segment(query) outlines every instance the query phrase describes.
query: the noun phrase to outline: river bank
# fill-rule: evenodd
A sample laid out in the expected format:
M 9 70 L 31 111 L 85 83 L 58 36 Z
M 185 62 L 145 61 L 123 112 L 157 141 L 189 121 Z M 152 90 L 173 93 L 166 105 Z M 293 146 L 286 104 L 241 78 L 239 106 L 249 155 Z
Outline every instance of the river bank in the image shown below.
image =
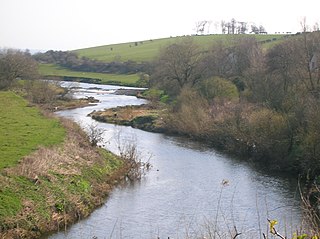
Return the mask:
M 150 104 L 143 104 L 145 105 L 131 106 L 122 106 L 104 110 L 102 111 L 94 111 L 87 115 L 100 122 L 110 123 L 120 125 L 129 126 L 140 129 L 150 132 L 161 133 L 165 133 L 165 126 L 163 121 L 160 115 L 165 110 L 156 107 Z
M 232 135 L 226 135 L 227 137 L 221 137 L 221 135 L 215 135 L 209 131 L 204 135 L 198 135 L 191 132 L 180 132 L 171 126 L 166 124 L 169 118 L 165 115 L 167 111 L 165 109 L 154 104 L 143 104 L 145 105 L 133 106 L 117 107 L 100 111 L 91 112 L 88 116 L 97 121 L 121 125 L 129 126 L 150 132 L 163 133 L 170 135 L 182 135 L 197 141 L 203 142 L 229 154 L 234 155 L 237 157 L 249 159 L 252 164 L 258 164 L 263 166 L 272 171 L 286 173 L 292 175 L 298 175 L 299 173 L 298 169 L 288 164 L 277 164 L 277 162 L 267 158 L 263 158 L 263 154 L 256 149 L 255 146 Z M 301 186 L 304 192 L 302 196 L 306 198 L 305 202 L 307 207 L 313 207 L 316 213 L 320 215 L 319 207 L 320 203 L 318 186 L 319 182 L 308 179 L 308 175 L 301 174 Z
M 83 130 L 75 123 L 69 120 L 64 119 L 60 119 L 60 123 L 66 129 L 66 137 L 63 143 L 52 147 L 46 147 L 40 146 L 31 154 L 22 158 L 17 165 L 2 169 L 0 173 L 1 203 L 0 207 L 1 211 L 0 220 L 0 238 L 38 238 L 44 234 L 66 228 L 73 223 L 87 217 L 94 209 L 102 204 L 114 186 L 118 184 L 125 176 L 129 170 L 128 165 L 118 157 L 106 150 L 92 146 Z M 53 117 L 53 116 L 46 112 L 46 117 Z
M 232 128 L 236 127 L 229 122 L 220 121 L 218 127 L 214 118 L 201 117 L 197 120 L 195 115 L 184 115 L 184 118 L 175 118 L 175 115 L 170 112 L 167 107 L 158 103 L 149 103 L 136 106 L 123 106 L 91 112 L 88 116 L 100 122 L 129 126 L 150 132 L 161 133 L 165 133 L 171 135 L 183 136 L 200 142 L 204 142 L 221 151 L 227 153 L 240 157 L 246 158 L 253 162 L 261 163 L 272 170 L 304 175 L 299 166 L 289 162 L 290 158 L 286 161 L 279 160 L 280 154 L 273 158 L 265 152 L 263 147 L 261 150 L 259 145 L 263 145 L 263 138 L 261 137 L 262 142 L 256 143 L 250 136 L 250 125 L 248 125 L 249 130 L 241 135 Z M 267 144 L 268 138 L 264 139 Z M 206 123 L 201 122 L 206 120 Z M 217 117 L 218 121 L 221 119 Z

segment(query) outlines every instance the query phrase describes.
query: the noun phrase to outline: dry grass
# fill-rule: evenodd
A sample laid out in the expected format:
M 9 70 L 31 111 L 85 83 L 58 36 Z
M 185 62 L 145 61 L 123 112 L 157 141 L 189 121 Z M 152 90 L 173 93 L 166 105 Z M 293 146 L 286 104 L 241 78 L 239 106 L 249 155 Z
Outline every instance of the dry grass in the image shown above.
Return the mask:
M 8 173 L 14 175 L 24 176 L 31 179 L 42 176 L 48 176 L 52 172 L 65 175 L 81 175 L 81 166 L 89 166 L 102 159 L 97 151 L 90 147 L 90 143 L 86 141 L 86 137 L 83 132 L 81 132 L 80 128 L 73 123 L 63 118 L 62 122 L 64 127 L 68 129 L 67 137 L 63 145 L 49 148 L 43 147 L 28 156 L 24 157 L 20 164 L 16 167 L 7 170 Z M 74 166 L 78 164 L 78 168 Z
M 131 106 L 119 107 L 111 109 L 105 109 L 107 110 L 91 113 L 94 115 L 103 117 L 110 120 L 121 121 L 130 121 L 137 117 L 151 115 L 157 115 L 159 111 L 158 109 L 154 109 L 149 105 L 142 105 L 140 106 Z
M 89 215 L 95 207 L 101 205 L 112 188 L 120 179 L 124 177 L 126 167 L 120 167 L 124 164 L 115 155 L 101 149 L 91 146 L 87 136 L 75 123 L 65 119 L 60 119 L 67 131 L 67 135 L 64 144 L 47 148 L 40 148 L 30 155 L 23 158 L 17 166 L 5 169 L 0 176 L 0 188 L 9 190 L 10 195 L 17 201 L 14 215 L 0 215 L 0 238 L 37 238 L 44 232 L 57 230 L 59 228 L 63 228 L 80 219 Z

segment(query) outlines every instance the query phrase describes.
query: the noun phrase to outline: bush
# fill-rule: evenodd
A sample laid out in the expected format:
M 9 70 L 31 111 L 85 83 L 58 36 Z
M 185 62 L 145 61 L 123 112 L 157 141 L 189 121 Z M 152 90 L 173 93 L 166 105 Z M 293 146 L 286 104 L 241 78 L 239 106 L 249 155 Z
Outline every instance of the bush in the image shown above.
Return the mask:
M 176 101 L 171 111 L 165 119 L 166 123 L 169 127 L 169 130 L 192 136 L 204 138 L 207 134 L 209 129 L 210 114 L 209 116 L 208 107 L 209 107 L 207 101 L 203 98 L 194 90 L 188 88 L 184 88 L 181 92 Z
M 38 68 L 37 64 L 31 57 L 27 52 L 23 52 L 14 50 L 8 50 L 4 52 L 0 52 L 0 89 L 4 89 L 8 88 L 12 85 L 15 80 L 20 79 L 34 79 L 38 77 Z
M 289 147 L 289 141 L 288 143 L 289 135 L 289 130 L 286 117 L 282 114 L 267 108 L 259 108 L 248 115 L 245 120 L 246 126 L 245 130 L 247 135 L 249 136 L 249 139 L 254 146 L 256 151 L 263 157 L 281 160 L 288 155 Z
M 221 98 L 229 100 L 235 99 L 239 99 L 239 94 L 236 86 L 231 82 L 222 78 L 218 77 L 214 77 L 214 78 L 207 79 L 201 82 L 199 88 L 199 90 L 202 96 L 208 100 L 211 100 L 217 98 L 221 99 Z
M 52 82 L 43 80 L 30 80 L 26 82 L 25 86 L 27 93 L 28 97 L 32 103 L 43 104 L 53 103 L 54 101 L 57 97 L 58 90 L 58 86 L 53 84 Z

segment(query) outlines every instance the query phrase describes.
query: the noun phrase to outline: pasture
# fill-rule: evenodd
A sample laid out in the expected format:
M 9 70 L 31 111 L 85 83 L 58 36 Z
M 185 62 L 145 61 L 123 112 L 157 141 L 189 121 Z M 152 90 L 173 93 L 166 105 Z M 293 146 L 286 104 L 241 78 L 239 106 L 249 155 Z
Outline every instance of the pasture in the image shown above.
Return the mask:
M 126 75 L 122 74 L 117 74 L 97 73 L 93 72 L 75 71 L 52 64 L 39 64 L 39 73 L 44 76 L 49 76 L 66 77 L 89 79 L 98 80 L 100 84 L 107 84 L 130 85 L 135 85 L 139 78 L 138 74 L 130 74 Z
M 153 40 L 152 39 L 148 40 L 133 42 L 101 46 L 76 50 L 74 52 L 78 53 L 80 57 L 86 57 L 97 60 L 106 62 L 119 61 L 124 62 L 129 60 L 138 62 L 149 61 L 155 58 L 158 54 L 161 48 L 180 40 L 186 38 L 186 36 L 177 37 L 165 38 Z M 222 41 L 231 43 L 245 37 L 254 37 L 260 42 L 264 42 L 262 47 L 266 48 L 283 39 L 283 35 L 248 35 L 250 34 L 242 35 L 234 35 L 219 34 L 215 35 L 205 35 L 191 36 L 195 43 L 201 46 L 203 50 L 207 50 L 215 41 Z

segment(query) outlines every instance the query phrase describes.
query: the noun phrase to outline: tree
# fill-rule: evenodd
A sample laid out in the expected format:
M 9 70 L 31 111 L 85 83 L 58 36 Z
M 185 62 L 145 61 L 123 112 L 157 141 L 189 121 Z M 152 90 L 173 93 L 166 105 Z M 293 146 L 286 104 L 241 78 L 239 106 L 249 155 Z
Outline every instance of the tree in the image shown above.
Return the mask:
M 231 27 L 231 34 L 235 34 L 236 26 L 237 23 L 235 19 L 233 18 L 232 17 L 230 25 Z
M 256 25 L 252 24 L 251 27 L 251 32 L 249 33 L 253 33 L 258 34 L 259 33 L 259 29 Z
M 197 35 L 199 33 L 203 34 L 205 30 L 205 27 L 209 22 L 205 20 L 206 21 L 202 21 L 196 22 L 196 31 Z
M 268 60 L 268 71 L 276 74 L 283 83 L 283 89 L 286 93 L 291 87 L 299 88 L 299 92 L 303 91 L 311 94 L 316 97 L 320 97 L 320 71 L 319 67 L 320 63 L 319 61 L 320 53 L 320 33 L 318 32 L 310 33 L 304 32 L 300 37 L 288 40 L 272 48 L 267 54 Z
M 243 38 L 237 38 L 237 41 L 228 42 L 216 41 L 209 50 L 208 53 L 203 56 L 202 64 L 203 74 L 205 79 L 215 76 L 217 76 L 231 80 L 237 77 L 243 77 L 248 69 L 259 61 L 262 54 L 262 49 L 258 44 L 255 38 L 251 37 L 245 37 Z
M 298 41 L 286 41 L 275 46 L 269 50 L 266 56 L 267 57 L 268 71 L 274 75 L 277 75 L 278 80 L 280 84 L 280 88 L 287 94 L 289 88 L 294 84 L 296 80 L 293 73 L 297 68 L 298 64 L 298 60 L 297 51 L 300 47 L 296 43 Z
M 229 59 L 230 49 L 228 48 L 228 44 L 224 41 L 215 41 L 211 47 L 209 48 L 209 52 L 203 58 L 202 62 L 204 71 L 203 72 L 205 78 L 209 78 L 215 76 L 223 77 L 227 77 L 231 71 L 231 67 L 229 63 Z
M 33 60 L 30 54 L 28 53 L 15 50 L 8 50 L 0 53 L 0 89 L 5 89 L 10 87 L 14 81 L 19 78 L 24 79 L 34 79 L 38 76 L 38 72 L 37 61 Z
M 201 64 L 201 54 L 199 49 L 190 38 L 186 38 L 180 42 L 170 45 L 161 50 L 159 58 L 155 63 L 153 72 L 151 76 L 151 85 L 157 85 L 164 89 L 171 95 L 178 95 L 182 88 L 187 86 L 192 87 L 201 79 L 202 75 Z
M 239 22 L 239 27 L 238 34 L 245 34 L 248 29 L 247 28 L 247 23 L 245 22 Z
M 235 76 L 243 76 L 248 69 L 259 59 L 262 54 L 262 50 L 256 39 L 253 37 L 244 37 L 246 38 L 241 38 L 237 40 L 231 48 L 230 50 L 229 61 L 232 67 L 232 75 Z
M 39 104 L 47 104 L 49 107 L 51 103 L 52 103 L 57 99 L 57 95 L 62 91 L 60 87 L 57 82 L 45 80 L 28 80 L 25 85 L 25 89 L 27 93 L 27 96 L 31 102 Z
M 251 33 L 260 34 L 265 34 L 266 32 L 266 31 L 263 25 L 261 25 L 258 27 L 254 24 L 252 24 L 251 27 Z
M 97 146 L 98 143 L 103 143 L 103 135 L 105 131 L 101 128 L 99 128 L 97 124 L 93 124 L 93 123 L 89 125 L 86 128 L 89 140 L 92 146 Z
M 265 27 L 262 25 L 260 25 L 259 28 L 259 33 L 261 34 L 265 34 L 266 32 Z
M 223 34 L 227 33 L 226 32 L 226 22 L 222 20 L 220 24 L 221 28 L 222 35 Z

